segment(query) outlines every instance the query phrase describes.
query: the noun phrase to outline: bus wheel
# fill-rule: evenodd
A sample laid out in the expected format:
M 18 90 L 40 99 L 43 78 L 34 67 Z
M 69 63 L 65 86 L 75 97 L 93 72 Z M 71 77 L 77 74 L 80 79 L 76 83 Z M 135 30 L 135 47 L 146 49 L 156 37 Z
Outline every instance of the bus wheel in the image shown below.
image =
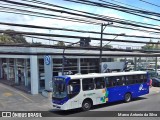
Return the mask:
M 125 102 L 130 102 L 131 100 L 131 94 L 130 93 L 126 93 L 124 97 Z
M 89 109 L 92 107 L 92 103 L 88 100 L 85 100 L 82 104 L 82 110 L 85 111 L 91 110 Z

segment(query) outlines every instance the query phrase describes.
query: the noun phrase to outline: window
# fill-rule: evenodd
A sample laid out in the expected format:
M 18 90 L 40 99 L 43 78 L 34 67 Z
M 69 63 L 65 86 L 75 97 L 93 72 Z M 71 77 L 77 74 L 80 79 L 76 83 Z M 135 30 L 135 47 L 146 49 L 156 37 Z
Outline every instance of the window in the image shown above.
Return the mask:
M 136 83 L 143 83 L 144 81 L 144 77 L 145 79 L 144 75 L 136 75 L 139 77 L 136 79 Z
M 83 87 L 83 91 L 92 90 L 94 89 L 94 83 L 93 79 L 89 78 L 85 79 L 83 79 L 82 82 Z
M 72 86 L 73 90 L 70 92 L 69 97 L 70 98 L 71 98 L 77 95 L 80 91 L 80 80 L 70 80 L 68 85 Z
M 97 89 L 101 89 L 105 88 L 105 85 L 104 78 L 96 78 L 94 79 L 95 83 L 95 88 Z
M 142 81 L 147 82 L 147 79 L 146 75 L 143 75 L 144 79 L 143 77 L 144 80 Z
M 112 87 L 116 86 L 116 79 L 113 78 L 115 77 L 107 77 L 109 78 L 105 78 L 106 83 L 106 87 Z
M 125 85 L 125 77 L 123 76 L 119 76 L 121 77 L 117 77 L 116 82 L 117 80 L 117 85 L 120 86 Z
M 136 80 L 135 82 L 135 76 L 131 75 L 130 76 L 126 76 L 126 83 L 127 85 L 134 84 L 135 84 Z

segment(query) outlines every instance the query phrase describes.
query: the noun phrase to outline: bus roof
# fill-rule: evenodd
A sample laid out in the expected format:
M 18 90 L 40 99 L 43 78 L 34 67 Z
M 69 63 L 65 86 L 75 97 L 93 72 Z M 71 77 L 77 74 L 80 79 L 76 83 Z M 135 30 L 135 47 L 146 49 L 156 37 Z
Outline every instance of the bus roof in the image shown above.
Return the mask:
M 124 72 L 110 73 L 92 73 L 88 74 L 74 75 L 67 75 L 67 77 L 70 77 L 72 79 L 76 79 L 91 78 L 104 77 L 117 76 L 130 75 L 143 74 L 147 74 L 147 72 L 145 71 L 133 71 L 131 72 Z

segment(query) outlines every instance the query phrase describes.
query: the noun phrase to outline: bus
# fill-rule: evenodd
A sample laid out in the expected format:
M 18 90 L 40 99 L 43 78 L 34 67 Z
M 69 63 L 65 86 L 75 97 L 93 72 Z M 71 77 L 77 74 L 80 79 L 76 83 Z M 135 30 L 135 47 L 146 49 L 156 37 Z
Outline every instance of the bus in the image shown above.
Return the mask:
M 136 98 L 142 95 L 148 94 L 149 92 L 150 79 L 148 73 L 144 71 L 133 71 L 131 72 L 127 72 L 107 73 L 99 73 L 87 74 L 77 75 L 57 76 L 53 77 L 53 88 L 52 99 L 53 107 L 56 109 L 62 110 L 66 110 L 78 108 L 82 108 L 82 110 L 86 111 L 88 110 L 94 105 L 102 104 L 112 102 L 123 100 L 126 102 L 130 102 L 133 98 Z

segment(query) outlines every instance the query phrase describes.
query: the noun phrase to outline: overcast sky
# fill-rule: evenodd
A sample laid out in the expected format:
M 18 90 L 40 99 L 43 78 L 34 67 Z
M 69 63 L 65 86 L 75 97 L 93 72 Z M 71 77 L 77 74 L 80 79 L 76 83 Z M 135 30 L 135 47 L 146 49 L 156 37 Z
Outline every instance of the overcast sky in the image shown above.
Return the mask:
M 0 22 L 7 22 L 16 23 L 27 24 L 43 26 L 56 27 L 73 29 L 86 30 L 95 31 L 100 32 L 101 28 L 100 26 L 94 25 L 81 24 L 73 22 L 70 22 L 52 19 L 36 17 L 33 17 L 25 15 L 15 15 L 17 14 L 6 13 L 0 12 Z M 128 14 L 114 10 L 106 8 L 95 7 L 84 5 L 69 2 L 62 0 L 40 0 L 42 1 L 66 7 L 89 12 L 108 16 L 113 17 L 120 18 L 128 20 L 133 20 L 139 22 L 147 23 L 157 25 L 158 29 L 159 27 L 159 22 L 145 18 L 136 16 L 134 15 Z M 160 13 L 160 8 L 152 5 L 147 4 L 139 0 L 104 0 L 106 1 L 119 4 L 115 1 L 123 2 L 121 3 L 127 4 L 140 8 L 145 9 L 151 11 Z M 73 35 L 73 33 L 69 32 L 65 32 L 52 30 L 30 29 L 18 27 L 5 26 L 1 25 L 1 30 L 10 29 L 21 31 L 26 31 L 31 32 L 29 31 L 37 32 L 48 33 Z M 146 33 L 137 31 L 121 29 L 110 27 L 106 27 L 105 31 L 103 32 L 111 33 L 115 33 L 117 34 L 124 33 L 127 35 L 136 35 L 151 36 L 156 36 L 148 33 Z M 78 33 L 74 33 L 74 35 L 81 35 L 87 37 L 100 37 L 100 35 L 86 34 Z M 160 0 L 144 0 L 153 3 L 157 5 L 160 5 Z M 59 13 L 45 11 L 45 13 L 49 13 L 57 15 L 59 15 Z M 104 38 L 109 38 L 113 40 L 114 36 L 104 36 Z M 125 38 L 120 36 L 115 39 L 127 39 Z M 76 40 L 71 39 L 73 40 L 66 40 L 72 42 L 76 42 Z M 99 43 L 95 41 L 91 43 L 93 44 L 97 44 Z M 24 0 L 16 0 L 15 1 L 21 2 Z M 149 41 L 149 39 L 145 39 L 145 41 Z M 110 44 L 117 44 L 112 42 L 111 42 Z M 57 38 L 49 38 L 52 39 L 59 39 Z M 47 44 L 49 43 L 47 42 L 42 42 Z M 91 0 L 94 1 L 99 1 L 97 0 Z M 155 37 L 159 37 L 159 35 L 158 35 Z M 28 39 L 26 39 L 30 41 L 32 40 Z M 132 40 L 136 40 L 135 38 Z M 104 42 L 104 44 L 106 43 L 108 42 Z M 155 18 L 154 16 L 151 17 Z M 1 10 L 3 10 L 2 7 Z M 125 44 L 120 44 L 123 45 Z

